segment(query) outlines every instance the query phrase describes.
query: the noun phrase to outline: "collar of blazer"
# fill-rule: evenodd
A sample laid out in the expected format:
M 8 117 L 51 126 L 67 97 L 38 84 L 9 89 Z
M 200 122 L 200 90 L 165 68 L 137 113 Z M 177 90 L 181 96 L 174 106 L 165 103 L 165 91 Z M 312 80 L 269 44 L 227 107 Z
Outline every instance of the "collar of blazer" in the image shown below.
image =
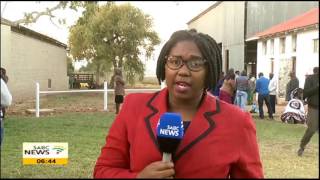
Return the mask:
M 173 161 L 176 161 L 204 138 L 214 129 L 215 125 L 214 119 L 211 117 L 215 114 L 220 113 L 220 107 L 219 100 L 211 95 L 206 94 L 193 120 L 180 143 L 176 152 L 173 156 Z M 154 94 L 147 103 L 146 106 L 152 111 L 144 119 L 150 136 L 154 143 L 158 148 L 159 152 L 160 151 L 158 143 L 156 137 L 156 128 L 158 121 L 160 117 L 163 113 L 167 112 L 167 99 L 168 91 L 166 87 L 164 89 Z

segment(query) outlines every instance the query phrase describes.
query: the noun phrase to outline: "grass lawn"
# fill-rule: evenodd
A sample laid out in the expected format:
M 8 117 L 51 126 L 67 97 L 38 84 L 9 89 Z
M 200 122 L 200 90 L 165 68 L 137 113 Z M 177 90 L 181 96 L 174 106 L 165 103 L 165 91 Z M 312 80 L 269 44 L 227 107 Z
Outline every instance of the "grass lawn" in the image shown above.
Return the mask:
M 70 112 L 53 115 L 55 116 L 43 116 L 39 118 L 25 116 L 25 117 L 10 115 L 5 121 L 5 135 L 2 147 L 1 156 L 1 178 L 92 178 L 93 170 L 96 160 L 105 141 L 105 137 L 112 122 L 114 117 L 114 113 L 99 112 L 73 113 Z M 296 154 L 300 140 L 306 128 L 301 125 L 296 125 L 284 124 L 278 121 L 256 120 L 257 133 L 264 171 L 265 178 L 319 178 L 319 134 L 316 133 L 307 147 L 303 156 L 299 158 Z M 69 148 L 69 159 L 68 164 L 64 166 L 58 165 L 22 165 L 22 142 L 68 142 Z
M 98 156 L 101 148 L 105 141 L 105 136 L 112 121 L 114 116 L 106 113 L 66 113 L 61 115 L 42 117 L 38 118 L 32 117 L 9 117 L 5 121 L 5 134 L 1 156 L 1 178 L 92 178 L 93 167 Z M 58 165 L 22 165 L 22 142 L 68 142 L 69 156 L 68 164 L 66 166 Z

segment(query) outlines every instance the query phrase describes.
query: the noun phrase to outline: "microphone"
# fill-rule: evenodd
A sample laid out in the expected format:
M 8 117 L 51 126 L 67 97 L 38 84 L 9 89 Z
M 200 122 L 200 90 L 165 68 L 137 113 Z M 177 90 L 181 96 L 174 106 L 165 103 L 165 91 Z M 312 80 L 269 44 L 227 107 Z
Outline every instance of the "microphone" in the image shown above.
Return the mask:
M 182 119 L 180 114 L 176 113 L 164 113 L 160 118 L 157 125 L 157 138 L 160 149 L 163 153 L 162 161 L 165 162 L 170 162 L 172 158 L 172 155 L 176 150 L 179 144 L 183 137 L 184 133 L 183 124 Z

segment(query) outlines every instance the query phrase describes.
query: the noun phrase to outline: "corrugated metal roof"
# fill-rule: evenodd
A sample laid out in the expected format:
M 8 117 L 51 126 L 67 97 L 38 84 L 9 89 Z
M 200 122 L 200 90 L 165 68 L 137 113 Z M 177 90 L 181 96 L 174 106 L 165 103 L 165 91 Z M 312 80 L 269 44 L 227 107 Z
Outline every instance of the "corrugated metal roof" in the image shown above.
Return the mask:
M 1 24 L 2 24 L 6 25 L 11 26 L 11 30 L 18 33 L 38 39 L 42 41 L 50 43 L 60 47 L 67 48 L 67 45 L 57 40 L 50 37 L 37 32 L 20 25 L 17 25 L 10 21 L 6 19 L 1 17 Z
M 264 31 L 257 33 L 255 36 L 261 37 L 287 31 L 299 28 L 305 27 L 316 24 L 319 24 L 319 8 L 314 8 L 307 12 L 282 23 L 276 25 Z

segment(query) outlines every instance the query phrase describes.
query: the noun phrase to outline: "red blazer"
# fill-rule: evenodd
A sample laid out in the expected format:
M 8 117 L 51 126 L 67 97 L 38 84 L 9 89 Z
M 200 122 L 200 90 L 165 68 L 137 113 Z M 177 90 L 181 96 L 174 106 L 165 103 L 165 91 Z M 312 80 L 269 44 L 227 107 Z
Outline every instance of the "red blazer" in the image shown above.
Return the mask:
M 263 171 L 257 142 L 255 125 L 249 113 L 245 113 L 237 107 L 218 100 L 213 96 L 206 94 L 200 107 L 185 134 L 176 152 L 173 156 L 173 161 L 175 165 L 175 178 L 263 178 Z M 162 160 L 162 153 L 160 152 L 156 138 L 156 127 L 160 116 L 167 111 L 167 98 L 168 92 L 166 88 L 159 92 L 153 93 L 140 93 L 127 95 L 122 108 L 112 125 L 106 138 L 106 144 L 102 149 L 95 166 L 94 171 L 94 178 L 135 178 L 139 172 L 152 162 Z

